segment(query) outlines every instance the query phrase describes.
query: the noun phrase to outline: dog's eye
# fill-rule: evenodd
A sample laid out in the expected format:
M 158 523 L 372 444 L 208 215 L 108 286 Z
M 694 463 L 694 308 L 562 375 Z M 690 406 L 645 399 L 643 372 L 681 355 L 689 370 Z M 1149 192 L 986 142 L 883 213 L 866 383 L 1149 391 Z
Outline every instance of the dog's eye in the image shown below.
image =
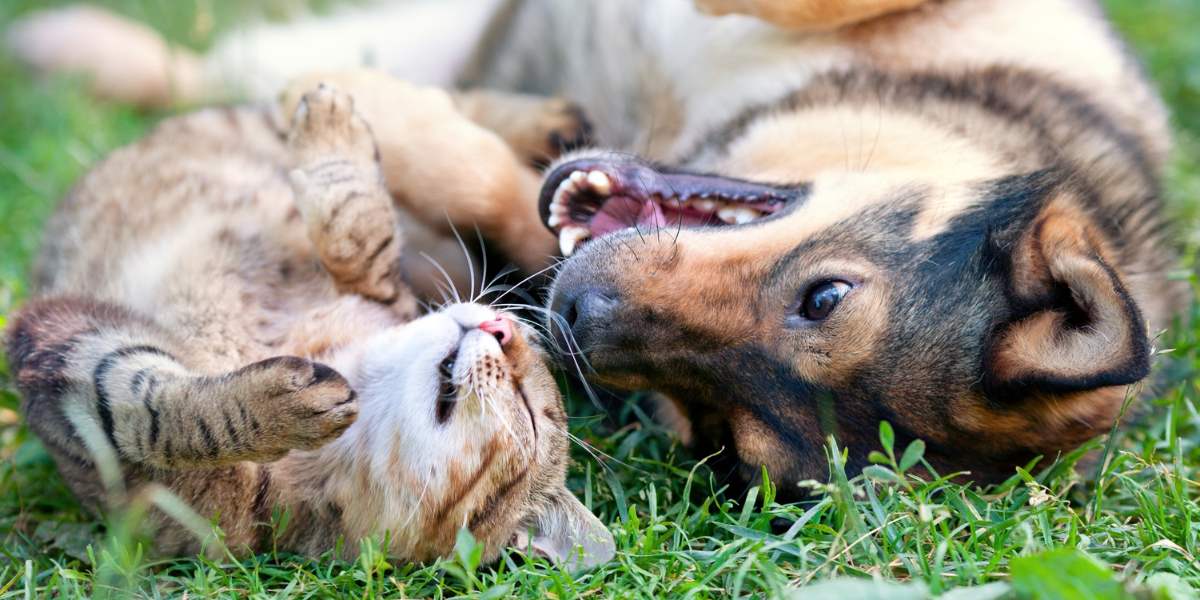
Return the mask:
M 799 308 L 800 317 L 812 321 L 818 321 L 823 320 L 829 316 L 844 296 L 853 287 L 849 283 L 839 280 L 833 280 L 820 283 L 810 288 Z

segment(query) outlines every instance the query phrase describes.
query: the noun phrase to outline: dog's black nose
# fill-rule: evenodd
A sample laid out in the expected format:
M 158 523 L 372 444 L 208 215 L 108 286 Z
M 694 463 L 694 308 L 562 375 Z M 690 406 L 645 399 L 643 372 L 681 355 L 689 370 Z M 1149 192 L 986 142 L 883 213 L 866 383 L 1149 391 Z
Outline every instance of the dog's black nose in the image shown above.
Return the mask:
M 562 349 L 567 352 L 587 352 L 592 342 L 612 326 L 614 317 L 620 303 L 618 294 L 612 288 L 597 286 L 584 286 L 560 293 L 553 303 L 553 309 L 556 315 L 553 329 Z

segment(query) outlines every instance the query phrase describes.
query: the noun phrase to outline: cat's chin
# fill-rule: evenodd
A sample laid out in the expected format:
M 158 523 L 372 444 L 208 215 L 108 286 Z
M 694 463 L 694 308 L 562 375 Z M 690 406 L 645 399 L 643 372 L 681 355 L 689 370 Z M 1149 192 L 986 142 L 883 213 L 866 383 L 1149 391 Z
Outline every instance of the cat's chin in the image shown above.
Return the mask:
M 331 365 L 345 376 L 358 395 L 359 417 L 331 447 L 336 454 L 340 449 L 353 456 L 366 448 L 374 456 L 397 457 L 384 466 L 372 467 L 374 478 L 387 476 L 386 470 L 424 485 L 426 481 L 454 478 L 445 465 L 462 463 L 466 471 L 477 472 L 488 459 L 506 467 L 536 462 L 540 452 L 538 418 L 546 409 L 547 399 L 557 407 L 557 389 L 546 368 L 510 320 L 501 333 L 492 330 L 505 319 L 489 308 L 474 304 L 458 304 L 400 326 L 389 328 L 345 349 L 333 358 Z
M 524 503 L 547 452 L 549 431 L 539 431 L 537 419 L 547 411 L 547 399 L 561 412 L 554 381 L 515 327 L 498 333 L 485 323 L 499 320 L 497 313 L 481 305 L 455 305 L 408 323 L 385 330 L 335 356 L 331 365 L 346 376 L 359 398 L 359 419 L 340 437 L 319 453 L 331 473 L 330 485 L 338 489 L 362 489 L 355 482 L 370 480 L 372 499 L 348 498 L 351 503 L 373 507 L 347 518 L 361 519 L 354 529 L 367 533 L 390 530 L 401 554 L 419 556 L 451 548 L 458 528 L 466 524 L 493 548 L 505 545 L 518 519 L 507 510 Z M 410 539 L 408 532 L 425 532 Z
M 333 366 L 346 377 L 365 403 L 375 404 L 377 417 L 386 417 L 426 428 L 443 428 L 473 417 L 477 420 L 487 410 L 495 411 L 496 396 L 512 396 L 514 369 L 495 335 L 480 328 L 481 324 L 498 320 L 497 312 L 478 304 L 456 304 L 406 324 L 389 328 L 342 352 L 333 361 Z

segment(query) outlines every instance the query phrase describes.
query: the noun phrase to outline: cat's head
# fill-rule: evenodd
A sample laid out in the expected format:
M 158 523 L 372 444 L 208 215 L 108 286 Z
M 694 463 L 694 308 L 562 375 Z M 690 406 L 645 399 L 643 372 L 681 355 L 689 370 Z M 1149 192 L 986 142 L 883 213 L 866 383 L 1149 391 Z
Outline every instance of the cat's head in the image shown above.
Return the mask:
M 477 304 L 457 304 L 374 336 L 350 365 L 339 366 L 360 395 L 360 418 L 337 444 L 347 452 L 370 457 L 370 481 L 361 482 L 373 499 L 356 514 L 342 514 L 348 529 L 390 533 L 393 551 L 421 561 L 451 552 L 458 531 L 465 526 L 485 547 L 485 559 L 493 559 L 504 546 L 519 546 L 578 568 L 606 562 L 614 553 L 613 538 L 606 528 L 564 485 L 568 454 L 567 422 L 560 392 L 541 354 L 522 325 L 506 315 Z

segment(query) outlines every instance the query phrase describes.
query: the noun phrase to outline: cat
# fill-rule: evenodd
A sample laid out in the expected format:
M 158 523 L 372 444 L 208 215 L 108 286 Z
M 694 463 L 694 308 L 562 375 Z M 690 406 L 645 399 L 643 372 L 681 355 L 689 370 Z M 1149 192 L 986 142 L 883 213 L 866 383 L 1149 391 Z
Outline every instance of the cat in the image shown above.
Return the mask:
M 104 511 L 123 489 L 161 484 L 221 527 L 226 547 L 244 553 L 274 547 L 314 556 L 366 536 L 386 536 L 391 556 L 421 562 L 450 553 L 463 526 L 484 545 L 487 560 L 511 544 L 580 568 L 604 562 L 615 553 L 611 533 L 564 487 L 568 450 L 565 414 L 559 390 L 529 332 L 510 315 L 479 304 L 456 303 L 418 317 L 417 302 L 399 273 L 403 241 L 392 199 L 384 188 L 374 136 L 347 93 L 321 84 L 300 99 L 288 132 L 278 109 L 221 106 L 166 120 L 142 140 L 115 152 L 83 178 L 49 221 L 34 278 L 35 297 L 13 318 L 6 347 L 28 425 L 46 446 L 70 488 L 88 508 Z M 167 556 L 211 552 L 213 548 L 161 512 L 149 517 L 156 551 Z M 288 513 L 287 525 L 272 528 L 272 514 Z

